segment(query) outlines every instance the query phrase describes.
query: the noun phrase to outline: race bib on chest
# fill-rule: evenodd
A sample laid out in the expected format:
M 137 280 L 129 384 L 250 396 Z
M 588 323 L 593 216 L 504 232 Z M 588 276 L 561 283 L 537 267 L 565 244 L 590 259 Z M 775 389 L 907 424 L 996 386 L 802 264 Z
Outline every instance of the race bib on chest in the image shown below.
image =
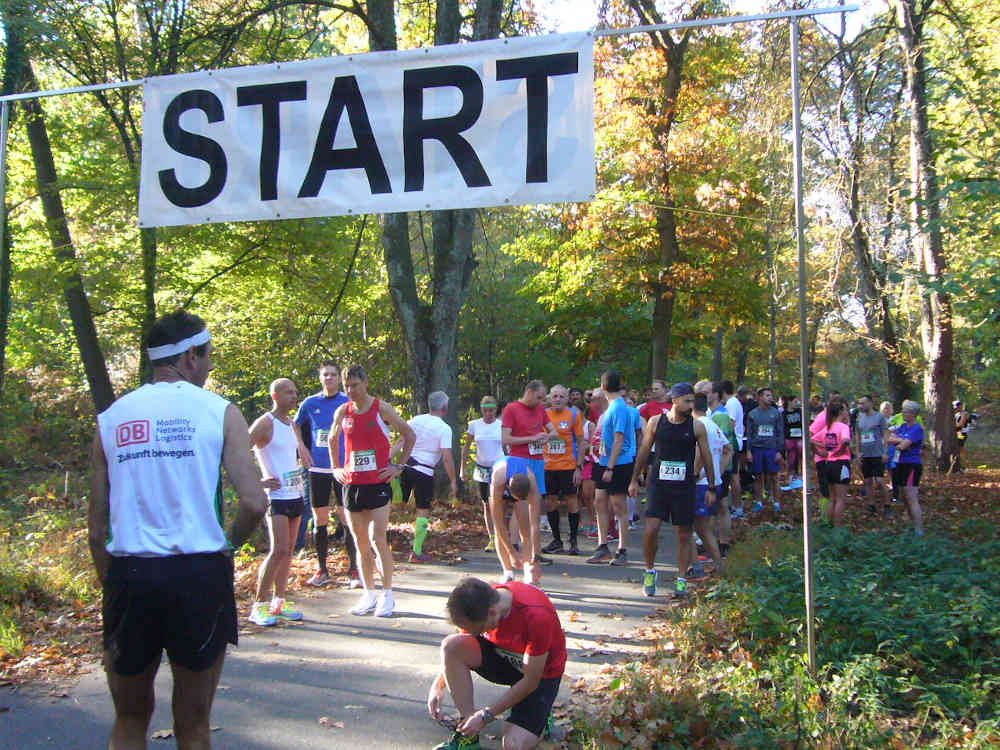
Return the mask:
M 758 437 L 767 437 L 769 438 L 774 436 L 774 429 L 773 425 L 758 425 L 757 433 Z
M 282 487 L 288 489 L 301 489 L 304 483 L 303 478 L 303 473 L 302 469 L 296 469 L 284 473 L 281 478 Z
M 667 461 L 665 460 L 660 462 L 659 477 L 660 481 L 684 481 L 686 477 L 686 463 L 678 461 Z
M 330 430 L 321 429 L 317 431 L 317 445 L 322 446 L 328 444 L 330 435 Z
M 375 450 L 361 450 L 359 451 L 352 451 L 351 456 L 351 466 L 353 472 L 375 471 L 377 467 Z
M 529 455 L 542 455 L 545 450 L 545 442 L 541 441 L 537 441 L 529 443 Z
M 802 437 L 802 429 L 799 427 L 790 427 L 789 430 L 789 437 L 794 439 Z
M 489 482 L 491 471 L 483 467 L 477 466 L 475 467 L 473 474 L 474 481 L 482 483 Z
M 867 431 L 863 431 L 861 435 L 861 442 L 864 444 L 871 444 L 876 442 L 876 439 L 874 431 L 869 430 Z
M 566 453 L 566 442 L 561 439 L 553 439 L 548 442 L 547 453 L 551 455 L 560 455 Z

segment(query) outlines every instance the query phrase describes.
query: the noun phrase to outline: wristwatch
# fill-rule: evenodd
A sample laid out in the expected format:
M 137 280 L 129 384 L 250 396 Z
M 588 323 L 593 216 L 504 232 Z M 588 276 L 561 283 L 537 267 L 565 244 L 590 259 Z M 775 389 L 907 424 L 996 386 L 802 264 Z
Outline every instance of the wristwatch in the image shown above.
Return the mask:
M 479 710 L 483 715 L 485 720 L 484 725 L 491 723 L 497 718 L 488 707 L 484 707 Z

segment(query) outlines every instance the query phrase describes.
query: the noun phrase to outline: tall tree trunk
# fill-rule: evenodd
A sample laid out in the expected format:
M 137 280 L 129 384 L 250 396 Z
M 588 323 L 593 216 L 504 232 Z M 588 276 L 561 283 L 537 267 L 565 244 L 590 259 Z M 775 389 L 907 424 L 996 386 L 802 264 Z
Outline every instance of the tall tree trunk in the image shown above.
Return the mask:
M 922 271 L 931 282 L 940 282 L 947 268 L 940 225 L 940 202 L 933 141 L 928 121 L 925 60 L 923 50 L 923 27 L 933 0 L 895 0 L 896 25 L 905 61 L 910 114 L 911 219 L 914 245 L 920 259 Z M 927 287 L 922 294 L 921 321 L 921 339 L 926 363 L 924 373 L 924 399 L 929 418 L 926 423 L 930 426 L 929 443 L 939 470 L 948 470 L 957 446 L 951 407 L 954 383 L 952 308 L 949 295 Z
M 660 116 L 653 135 L 660 151 L 663 163 L 661 170 L 660 206 L 656 208 L 656 228 L 658 240 L 660 272 L 656 281 L 649 286 L 653 300 L 651 378 L 661 378 L 665 376 L 668 363 L 672 322 L 676 299 L 676 291 L 672 279 L 672 266 L 682 257 L 678 239 L 675 206 L 670 179 L 670 167 L 667 151 L 672 126 L 676 118 L 678 96 L 681 88 L 683 68 L 691 32 L 687 29 L 676 41 L 667 30 L 649 32 L 652 43 L 662 54 L 665 67 L 655 107 Z M 629 0 L 629 5 L 643 25 L 663 24 L 663 20 L 653 0 Z M 690 10 L 689 18 L 696 18 L 704 12 L 704 4 L 699 2 Z
M 0 243 L 0 401 L 2 399 L 6 370 L 6 348 L 8 339 L 11 298 L 10 294 L 12 270 L 9 214 L 7 208 L 6 195 L 0 209 L 0 230 L 2 230 L 2 243 Z M 2 93 L 8 95 L 16 92 L 18 81 L 14 74 L 22 64 L 17 59 L 25 54 L 22 44 L 13 45 L 8 41 L 5 58 Z M 14 104 L 9 104 L 9 120 L 13 121 Z M 5 4 L 2 9 L 4 20 L 10 15 Z M 1 176 L 5 179 L 6 175 Z
M 721 381 L 723 377 L 723 359 L 724 337 L 724 328 L 720 326 L 714 331 L 713 361 L 711 373 L 711 378 L 713 382 Z
M 432 297 L 428 303 L 418 295 L 413 266 L 408 213 L 388 214 L 383 221 L 382 243 L 391 296 L 406 342 L 413 391 L 414 411 L 425 412 L 429 392 L 442 389 L 451 395 L 448 421 L 455 427 L 459 405 L 457 397 L 458 361 L 456 354 L 458 319 L 476 262 L 473 251 L 476 214 L 474 210 L 435 211 L 432 216 Z M 369 3 L 369 39 L 372 49 L 396 49 L 396 36 L 392 3 L 388 0 Z M 452 44 L 459 41 L 462 22 L 458 0 L 438 0 L 435 28 L 435 45 Z M 478 0 L 474 37 L 479 38 L 496 38 L 499 34 L 501 0 Z
M 97 412 L 104 411 L 114 400 L 114 394 L 101 349 L 58 187 L 58 178 L 41 104 L 36 98 L 24 102 L 26 127 L 34 161 L 39 193 L 54 254 L 58 262 L 58 278 L 64 293 L 78 347 Z M 9 55 L 12 47 L 16 50 L 15 67 L 11 69 L 12 78 L 22 90 L 38 90 L 38 84 L 24 49 L 25 24 L 30 20 L 20 1 L 6 3 L 3 7 L 5 33 Z

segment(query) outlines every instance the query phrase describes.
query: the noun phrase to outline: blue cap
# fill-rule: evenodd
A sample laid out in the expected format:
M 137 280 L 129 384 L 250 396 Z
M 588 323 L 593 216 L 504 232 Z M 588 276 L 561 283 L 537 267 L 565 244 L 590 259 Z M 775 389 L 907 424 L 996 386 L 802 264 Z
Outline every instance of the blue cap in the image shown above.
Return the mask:
M 675 383 L 671 388 L 670 393 L 671 399 L 679 398 L 684 396 L 694 394 L 694 389 L 691 383 L 685 382 Z

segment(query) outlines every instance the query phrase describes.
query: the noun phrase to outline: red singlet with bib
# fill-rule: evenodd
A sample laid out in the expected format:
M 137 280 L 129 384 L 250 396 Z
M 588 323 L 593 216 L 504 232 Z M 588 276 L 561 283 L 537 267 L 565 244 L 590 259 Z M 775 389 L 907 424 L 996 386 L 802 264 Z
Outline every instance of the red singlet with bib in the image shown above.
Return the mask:
M 380 400 L 376 398 L 369 409 L 362 413 L 357 413 L 354 403 L 350 401 L 345 405 L 341 425 L 345 438 L 345 454 L 346 484 L 353 485 L 379 484 L 385 481 L 378 478 L 378 472 L 389 465 L 390 435 L 388 427 L 381 417 L 379 411 Z

